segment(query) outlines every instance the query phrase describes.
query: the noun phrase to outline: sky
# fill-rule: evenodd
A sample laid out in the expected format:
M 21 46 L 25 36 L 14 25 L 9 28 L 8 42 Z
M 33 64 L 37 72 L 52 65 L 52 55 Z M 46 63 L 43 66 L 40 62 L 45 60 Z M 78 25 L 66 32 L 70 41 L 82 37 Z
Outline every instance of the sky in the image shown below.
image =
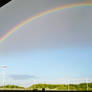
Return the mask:
M 91 78 L 92 76 L 91 69 L 92 71 L 92 26 L 91 28 L 92 20 L 92 6 L 88 6 L 86 7 L 82 7 L 67 9 L 52 13 L 41 17 L 27 24 L 26 24 L 21 28 L 20 28 L 1 43 L 0 44 L 0 66 L 3 65 L 7 65 L 6 76 L 7 74 L 7 81 L 9 77 L 9 79 L 20 80 L 30 80 L 31 82 L 35 80 L 40 80 L 38 81 L 45 80 L 55 80 L 53 81 L 60 79 L 65 78 L 68 76 L 72 78 Z M 60 6 L 78 3 L 87 1 L 85 0 L 14 0 L 9 3 L 0 9 L 0 37 L 10 30 L 12 28 L 28 18 L 46 10 L 52 9 Z M 2 74 L 2 69 L 0 69 L 0 74 Z M 86 0 L 89 1 L 91 0 Z

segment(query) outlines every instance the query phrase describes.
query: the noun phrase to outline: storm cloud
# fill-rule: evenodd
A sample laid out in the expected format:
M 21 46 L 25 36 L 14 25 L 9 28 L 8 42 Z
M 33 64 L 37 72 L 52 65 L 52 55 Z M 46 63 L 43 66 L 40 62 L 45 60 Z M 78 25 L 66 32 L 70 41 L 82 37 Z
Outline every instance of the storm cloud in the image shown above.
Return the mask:
M 34 49 L 41 49 L 60 48 L 77 47 L 81 47 L 92 46 L 92 26 L 91 28 L 92 21 L 92 17 L 91 19 L 92 13 L 92 7 L 82 7 L 78 8 L 75 8 L 62 10 L 39 18 L 34 21 L 30 22 L 30 23 L 25 25 L 10 36 L 2 43 L 0 45 L 0 54 L 5 53 L 15 52 L 28 51 Z M 59 1 L 53 0 L 41 0 L 37 1 L 33 0 L 29 0 L 25 1 L 25 0 L 20 1 L 14 0 L 5 7 L 3 7 L 0 11 L 1 12 L 0 19 L 4 22 L 0 23 L 1 29 L 0 34 L 1 36 L 11 28 L 29 17 L 39 13 L 45 10 L 51 9 L 56 7 L 68 4 L 72 2 L 73 3 L 85 2 L 87 0 L 71 0 L 66 2 L 65 0 L 57 0 Z M 22 4 L 22 5 L 19 4 L 23 3 Z M 7 12 L 7 16 L 6 14 Z

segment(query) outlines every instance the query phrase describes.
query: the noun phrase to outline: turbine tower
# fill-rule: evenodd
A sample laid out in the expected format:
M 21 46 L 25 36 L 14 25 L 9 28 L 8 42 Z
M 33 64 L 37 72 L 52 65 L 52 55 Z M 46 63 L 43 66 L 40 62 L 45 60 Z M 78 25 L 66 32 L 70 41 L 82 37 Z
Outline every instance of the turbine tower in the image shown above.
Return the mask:
M 6 74 L 6 70 L 7 66 L 5 65 L 3 65 L 1 66 L 2 70 L 2 78 L 3 88 L 5 86 L 5 82 Z

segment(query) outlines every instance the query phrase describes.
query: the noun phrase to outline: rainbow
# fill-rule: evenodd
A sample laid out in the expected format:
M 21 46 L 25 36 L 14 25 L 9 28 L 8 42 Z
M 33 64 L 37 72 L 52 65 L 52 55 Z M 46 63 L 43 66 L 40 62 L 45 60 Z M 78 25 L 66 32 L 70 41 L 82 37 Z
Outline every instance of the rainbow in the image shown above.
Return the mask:
M 33 21 L 34 20 L 35 20 L 45 15 L 47 15 L 57 11 L 63 10 L 69 8 L 67 9 L 79 7 L 92 6 L 92 2 L 83 2 L 81 3 L 70 4 L 59 7 L 47 10 L 38 14 L 34 16 L 32 16 L 19 24 L 11 29 L 1 37 L 0 38 L 0 43 L 1 43 L 6 39 L 20 28 L 24 26 L 26 24 Z

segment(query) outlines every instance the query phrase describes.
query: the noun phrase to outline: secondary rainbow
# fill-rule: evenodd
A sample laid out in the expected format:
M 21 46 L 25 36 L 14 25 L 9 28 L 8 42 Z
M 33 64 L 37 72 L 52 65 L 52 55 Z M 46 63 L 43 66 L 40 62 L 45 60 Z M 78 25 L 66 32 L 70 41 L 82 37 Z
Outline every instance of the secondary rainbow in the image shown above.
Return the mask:
M 38 19 L 38 18 L 43 16 L 46 15 L 47 15 L 54 12 L 66 9 L 71 8 L 81 7 L 92 6 L 92 2 L 81 2 L 83 3 L 70 4 L 62 6 L 55 8 L 47 10 L 38 14 L 34 16 L 32 16 L 19 24 L 18 25 L 14 27 L 6 33 L 1 37 L 0 38 L 0 43 L 1 43 L 6 39 L 20 28 L 24 26 L 26 24 L 33 21 L 34 20 Z

